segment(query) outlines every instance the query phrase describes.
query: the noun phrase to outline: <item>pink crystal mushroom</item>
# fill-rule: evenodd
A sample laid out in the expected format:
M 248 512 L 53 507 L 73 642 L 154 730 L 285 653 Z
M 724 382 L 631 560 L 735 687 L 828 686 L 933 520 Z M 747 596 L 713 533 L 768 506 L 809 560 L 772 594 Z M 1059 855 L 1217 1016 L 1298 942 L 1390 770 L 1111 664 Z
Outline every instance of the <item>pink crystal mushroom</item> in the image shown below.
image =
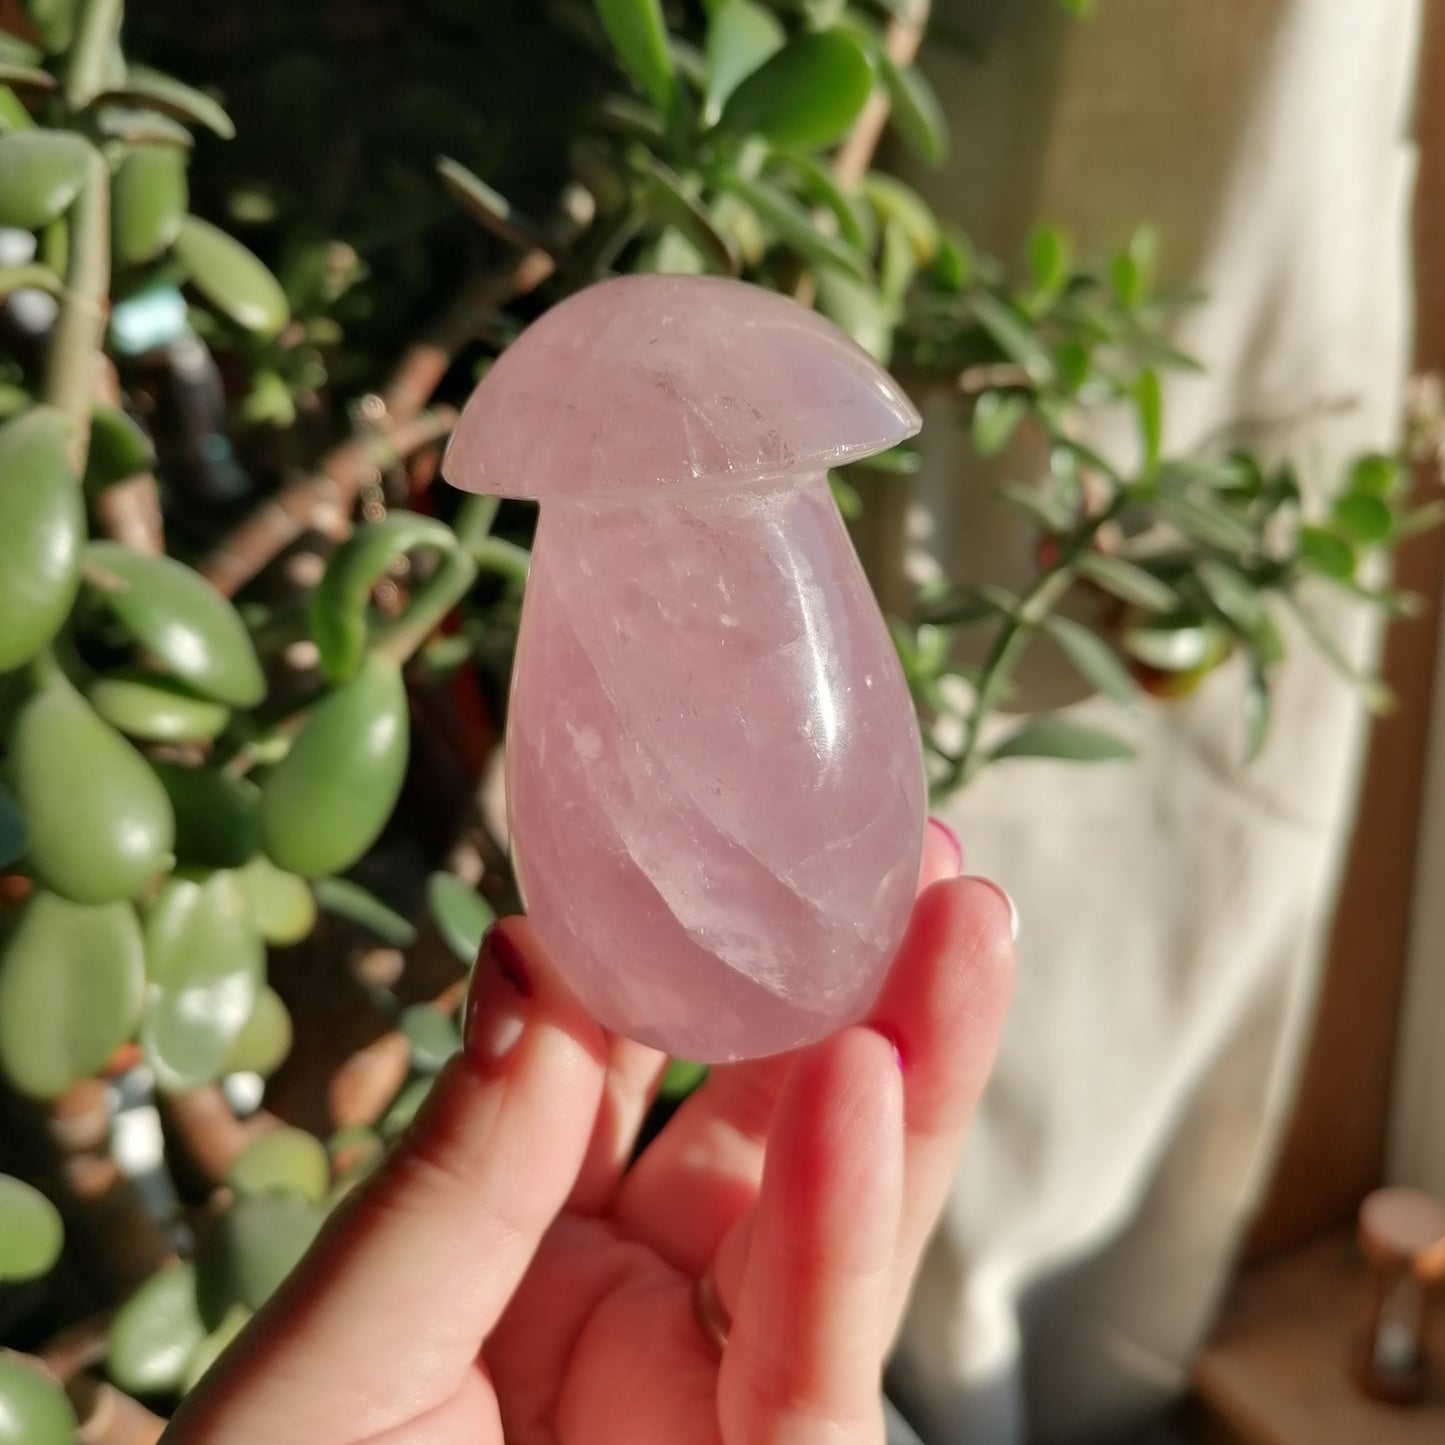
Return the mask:
M 508 811 L 519 882 L 538 937 L 583 1002 L 603 1025 L 678 1056 L 707 1063 L 768 1054 L 807 1044 L 858 1018 L 875 998 L 910 914 L 920 860 L 926 794 L 916 722 L 897 657 L 829 492 L 826 469 L 896 444 L 918 430 L 919 416 L 891 378 L 829 322 L 785 298 L 735 281 L 646 275 L 605 281 L 551 309 L 500 358 L 466 406 L 445 460 L 446 477 L 465 490 L 542 499 L 508 716 Z

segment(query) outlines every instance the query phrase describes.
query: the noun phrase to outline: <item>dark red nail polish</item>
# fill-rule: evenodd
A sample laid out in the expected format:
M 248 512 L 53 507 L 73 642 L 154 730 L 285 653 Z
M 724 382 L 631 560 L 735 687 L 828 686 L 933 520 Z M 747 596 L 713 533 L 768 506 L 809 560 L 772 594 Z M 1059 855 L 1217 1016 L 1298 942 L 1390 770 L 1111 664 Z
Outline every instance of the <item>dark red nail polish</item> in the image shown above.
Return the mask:
M 477 969 L 491 965 L 498 969 L 520 996 L 531 999 L 535 991 L 531 974 L 523 954 L 508 932 L 495 923 L 484 936 L 478 952 Z
M 524 1033 L 534 986 L 522 952 L 504 929 L 495 925 L 486 934 L 479 949 L 469 989 L 463 1027 L 463 1047 L 467 1057 L 476 1071 L 487 1074 L 510 1052 Z

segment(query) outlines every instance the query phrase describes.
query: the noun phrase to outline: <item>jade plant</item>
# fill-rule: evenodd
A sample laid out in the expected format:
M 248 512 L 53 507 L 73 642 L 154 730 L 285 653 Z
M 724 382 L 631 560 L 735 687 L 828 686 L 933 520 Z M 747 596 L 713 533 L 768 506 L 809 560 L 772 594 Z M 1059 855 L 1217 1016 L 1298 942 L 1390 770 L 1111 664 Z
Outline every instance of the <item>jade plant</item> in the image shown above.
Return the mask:
M 1194 365 L 1168 342 L 1182 299 L 1155 284 L 1157 238 L 1144 226 L 1124 253 L 1085 265 L 1059 229 L 1041 225 L 1018 266 L 985 257 L 877 159 L 887 145 L 938 165 L 950 144 L 940 105 L 915 61 L 929 21 L 924 0 L 552 0 L 308 8 L 257 0 L 243 12 L 261 36 L 285 33 L 287 62 L 258 67 L 207 34 L 237 7 L 141 6 L 123 35 L 121 0 L 29 0 L 0 39 L 0 1167 L 1 1411 L 35 1445 L 70 1439 L 77 1416 L 152 1429 L 280 1280 L 325 1216 L 408 1120 L 457 1039 L 466 968 L 491 917 L 518 902 L 487 798 L 529 552 L 526 508 L 452 496 L 435 483 L 439 448 L 477 374 L 542 308 L 617 270 L 736 275 L 822 309 L 917 391 L 948 389 L 981 457 L 1028 436 L 1048 467 L 1001 490 L 1037 533 L 1036 575 L 1014 591 L 957 578 L 890 598 L 896 641 L 921 714 L 937 793 L 1011 758 L 1124 759 L 1125 742 L 1057 713 L 999 726 L 1022 650 L 1047 633 L 1091 686 L 1126 708 L 1167 705 L 1235 656 L 1249 675 L 1246 752 L 1263 745 L 1288 612 L 1348 671 L 1309 603 L 1320 585 L 1400 613 L 1410 602 L 1376 581 L 1379 560 L 1436 512 L 1410 506 L 1401 458 L 1364 456 L 1321 488 L 1245 455 L 1173 456 L 1163 450 L 1162 373 Z M 863 537 L 904 497 L 919 454 L 901 448 L 834 477 L 835 499 Z M 393 138 L 353 96 L 353 67 L 398 73 L 411 64 L 436 83 L 395 89 L 405 122 Z M 1123 405 L 1138 419 L 1132 458 L 1102 456 L 1077 439 L 1091 409 Z M 157 1109 L 165 1148 L 145 1159 L 119 1145 Z M 496 58 L 494 91 L 474 96 L 471 54 Z M 297 148 L 270 84 L 306 119 L 309 145 Z M 194 64 L 204 89 L 132 57 Z M 213 83 L 252 101 L 235 125 Z M 698 1071 L 677 1062 L 664 1093 L 686 1092 Z M 1378 681 L 1356 677 L 1372 705 L 1388 701 Z

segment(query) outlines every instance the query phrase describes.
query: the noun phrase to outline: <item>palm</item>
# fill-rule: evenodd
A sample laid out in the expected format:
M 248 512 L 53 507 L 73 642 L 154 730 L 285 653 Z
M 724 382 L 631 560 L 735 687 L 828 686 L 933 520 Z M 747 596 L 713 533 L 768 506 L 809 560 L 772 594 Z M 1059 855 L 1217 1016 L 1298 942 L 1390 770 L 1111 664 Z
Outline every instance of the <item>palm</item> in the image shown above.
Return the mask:
M 557 1222 L 540 1252 L 536 1268 L 484 1352 L 501 1405 L 508 1445 L 625 1445 L 711 1445 L 719 1439 L 717 1392 L 720 1360 L 693 1317 L 693 1279 L 623 1231 L 614 1220 L 567 1215 Z

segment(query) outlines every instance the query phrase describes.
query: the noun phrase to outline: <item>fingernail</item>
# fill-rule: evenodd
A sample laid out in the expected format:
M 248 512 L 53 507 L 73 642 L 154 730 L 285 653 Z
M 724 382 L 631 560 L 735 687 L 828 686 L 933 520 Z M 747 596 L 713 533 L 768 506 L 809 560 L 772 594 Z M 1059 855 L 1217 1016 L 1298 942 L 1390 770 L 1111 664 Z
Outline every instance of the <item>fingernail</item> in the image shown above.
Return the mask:
M 900 1073 L 905 1072 L 905 1060 L 899 1039 L 890 1029 L 875 1024 L 871 1026 L 875 1032 L 881 1035 L 891 1046 L 895 1060 Z
M 957 835 L 949 825 L 935 816 L 929 816 L 928 821 L 928 826 L 936 831 L 948 845 L 951 849 L 955 860 L 955 874 L 962 874 L 964 863 L 964 853 L 962 845 Z
M 1019 935 L 1019 917 L 1017 908 L 1012 898 L 1005 889 L 991 879 L 977 876 L 970 880 L 990 888 L 1008 907 L 1010 919 L 1010 928 L 1011 938 L 1016 942 Z
M 482 939 L 469 988 L 463 1031 L 465 1056 L 477 1072 L 489 1073 L 512 1052 L 524 1032 L 534 990 L 531 975 L 520 949 L 501 926 L 495 924 Z

